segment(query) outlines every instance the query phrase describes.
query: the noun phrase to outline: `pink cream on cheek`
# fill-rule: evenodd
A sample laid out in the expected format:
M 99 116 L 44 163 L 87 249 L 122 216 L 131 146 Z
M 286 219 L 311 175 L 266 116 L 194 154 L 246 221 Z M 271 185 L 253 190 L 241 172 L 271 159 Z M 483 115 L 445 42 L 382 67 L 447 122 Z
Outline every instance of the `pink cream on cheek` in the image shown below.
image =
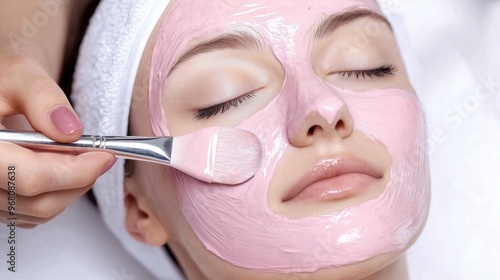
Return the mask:
M 413 93 L 397 89 L 374 90 L 366 92 L 344 91 L 319 80 L 310 69 L 306 47 L 301 43 L 311 26 L 327 11 L 334 13 L 356 6 L 376 9 L 371 1 L 306 1 L 255 1 L 246 6 L 237 1 L 219 1 L 211 7 L 193 8 L 204 1 L 177 1 L 164 19 L 152 58 L 150 88 L 150 109 L 152 126 L 156 135 L 169 135 L 161 104 L 161 90 L 168 81 L 165 76 L 174 61 L 192 40 L 213 31 L 240 24 L 251 27 L 269 43 L 287 72 L 282 91 L 267 107 L 237 126 L 255 133 L 262 142 L 265 155 L 262 167 L 253 179 L 236 187 L 208 185 L 180 172 L 172 171 L 173 180 L 184 215 L 197 236 L 208 250 L 228 262 L 242 267 L 280 273 L 312 272 L 321 268 L 351 264 L 385 253 L 403 250 L 422 227 L 428 212 L 429 180 L 425 143 L 425 127 L 418 101 Z M 339 102 L 344 102 L 349 109 L 354 121 L 354 128 L 385 145 L 392 157 L 391 178 L 382 196 L 357 206 L 321 216 L 293 219 L 275 214 L 269 210 L 267 202 L 268 187 L 276 168 L 289 145 L 289 136 L 296 131 L 298 122 L 313 110 L 323 111 L 326 116 L 338 109 Z M 191 26 L 179 26 L 191 21 Z

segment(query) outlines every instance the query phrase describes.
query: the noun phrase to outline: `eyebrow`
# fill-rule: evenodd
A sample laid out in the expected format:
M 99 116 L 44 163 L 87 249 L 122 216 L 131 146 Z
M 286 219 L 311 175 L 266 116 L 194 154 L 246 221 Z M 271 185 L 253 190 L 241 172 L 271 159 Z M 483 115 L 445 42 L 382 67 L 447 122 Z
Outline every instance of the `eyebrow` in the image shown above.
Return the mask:
M 262 50 L 262 44 L 256 37 L 249 33 L 244 31 L 238 31 L 238 32 L 222 34 L 218 36 L 207 41 L 205 41 L 191 48 L 182 54 L 180 58 L 174 63 L 170 71 L 172 71 L 180 64 L 199 54 L 211 52 L 216 50 L 233 49 L 241 49 L 254 50 L 258 51 Z
M 362 18 L 371 18 L 380 22 L 387 24 L 391 31 L 393 30 L 391 25 L 389 21 L 383 16 L 370 10 L 362 9 L 358 9 L 339 14 L 334 14 L 329 16 L 329 17 L 319 24 L 314 34 L 314 39 L 320 39 L 324 38 L 333 33 L 336 29 L 353 21 Z
M 181 55 L 179 59 L 174 63 L 169 72 L 171 72 L 180 64 L 199 54 L 206 53 L 218 50 L 231 49 L 241 49 L 254 50 L 258 51 L 262 50 L 262 43 L 253 35 L 244 31 L 238 31 L 238 32 L 222 34 L 211 39 L 200 43 L 189 49 Z M 333 33 L 336 29 L 357 19 L 368 17 L 387 24 L 392 31 L 392 27 L 389 21 L 383 16 L 370 10 L 358 9 L 339 14 L 335 14 L 331 15 L 326 19 L 320 23 L 314 34 L 314 38 L 321 39 Z

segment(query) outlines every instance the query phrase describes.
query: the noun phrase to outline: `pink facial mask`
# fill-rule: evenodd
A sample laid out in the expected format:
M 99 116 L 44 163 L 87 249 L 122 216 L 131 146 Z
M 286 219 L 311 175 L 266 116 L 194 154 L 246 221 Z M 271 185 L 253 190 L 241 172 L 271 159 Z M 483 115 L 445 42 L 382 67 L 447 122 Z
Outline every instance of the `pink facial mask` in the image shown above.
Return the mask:
M 252 30 L 267 42 L 287 73 L 282 90 L 266 107 L 241 123 L 236 127 L 255 133 L 262 142 L 264 154 L 262 167 L 252 179 L 235 187 L 207 184 L 178 171 L 169 170 L 183 213 L 196 235 L 208 250 L 228 262 L 241 267 L 279 273 L 312 272 L 321 268 L 347 265 L 366 260 L 379 255 L 404 249 L 424 225 L 429 205 L 429 181 L 424 118 L 415 94 L 401 89 L 380 89 L 361 92 L 342 90 L 318 78 L 311 68 L 308 47 L 304 39 L 318 20 L 328 15 L 356 8 L 379 11 L 375 1 L 321 1 L 301 0 L 293 1 L 255 0 L 245 5 L 238 1 L 217 1 L 210 5 L 201 0 L 177 0 L 164 18 L 153 53 L 150 76 L 150 107 L 151 123 L 155 134 L 159 136 L 169 135 L 163 109 L 161 92 L 168 82 L 167 75 L 173 64 L 187 48 L 189 42 L 213 32 L 236 30 L 240 27 Z M 268 189 L 276 169 L 290 146 L 289 137 L 294 134 L 307 115 L 316 110 L 329 124 L 343 105 L 347 106 L 353 119 L 354 129 L 365 134 L 368 138 L 383 144 L 391 155 L 390 179 L 382 194 L 359 205 L 322 215 L 295 219 L 273 213 L 268 207 Z

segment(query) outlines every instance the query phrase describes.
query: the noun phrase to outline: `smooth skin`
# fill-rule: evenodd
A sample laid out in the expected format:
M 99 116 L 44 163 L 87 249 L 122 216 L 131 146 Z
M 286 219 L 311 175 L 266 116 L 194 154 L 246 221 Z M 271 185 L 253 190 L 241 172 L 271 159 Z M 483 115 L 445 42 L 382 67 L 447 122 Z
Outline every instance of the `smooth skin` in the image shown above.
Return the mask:
M 90 1 L 44 1 L 45 7 L 38 1 L 5 0 L 0 2 L 0 128 L 35 130 L 41 132 L 52 139 L 61 142 L 70 142 L 79 139 L 82 133 L 82 125 L 77 115 L 73 110 L 66 96 L 57 83 L 60 78 L 68 43 L 80 23 L 83 13 Z M 115 160 L 112 154 L 104 152 L 94 152 L 77 155 L 61 154 L 30 150 L 10 143 L 0 142 L 0 174 L 6 175 L 9 166 L 15 166 L 16 204 L 15 213 L 17 218 L 16 226 L 30 228 L 49 221 L 58 215 L 69 205 L 89 190 L 97 178 L 111 167 Z M 0 178 L 0 222 L 5 223 L 10 215 L 8 207 L 8 177 L 3 175 Z

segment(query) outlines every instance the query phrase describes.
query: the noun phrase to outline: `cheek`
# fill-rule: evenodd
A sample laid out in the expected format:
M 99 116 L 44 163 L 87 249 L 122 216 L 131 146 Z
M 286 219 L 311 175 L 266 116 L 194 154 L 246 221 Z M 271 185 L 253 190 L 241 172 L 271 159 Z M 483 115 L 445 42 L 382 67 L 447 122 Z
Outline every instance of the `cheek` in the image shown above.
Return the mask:
M 183 220 L 178 218 L 182 216 L 181 207 L 178 200 L 177 194 L 174 187 L 174 182 L 175 174 L 179 172 L 169 167 L 155 164 L 143 163 L 139 163 L 135 172 L 140 172 L 140 177 L 141 187 L 145 190 L 147 197 L 159 220 L 161 220 L 162 224 L 170 229 L 175 229 L 170 232 L 173 234 L 184 225 Z
M 361 206 L 358 210 L 366 211 L 375 209 L 379 211 L 383 210 L 392 214 L 387 217 L 387 224 L 399 225 L 397 229 L 393 230 L 393 238 L 399 241 L 397 248 L 404 248 L 423 225 L 428 214 L 430 197 L 430 181 L 426 140 L 426 127 L 424 118 L 419 102 L 414 94 L 403 90 L 388 90 L 367 92 L 373 94 L 350 93 L 346 95 L 345 99 L 350 109 L 354 120 L 355 128 L 363 132 L 368 136 L 379 141 L 387 147 L 392 158 L 390 180 L 384 193 L 380 197 Z
M 170 174 L 187 220 L 191 222 L 197 220 L 201 213 L 210 219 L 214 219 L 213 228 L 219 227 L 225 230 L 228 229 L 220 225 L 233 220 L 235 225 L 240 222 L 239 217 L 223 214 L 233 212 L 230 208 L 235 207 L 246 212 L 245 207 L 257 212 L 268 212 L 266 205 L 268 185 L 274 173 L 277 164 L 287 147 L 284 111 L 280 106 L 277 110 L 277 104 L 282 103 L 279 98 L 275 98 L 266 108 L 240 123 L 236 128 L 249 131 L 258 137 L 262 145 L 263 159 L 262 165 L 256 175 L 246 182 L 237 186 L 230 186 L 206 183 L 195 179 L 179 171 L 171 170 Z
M 392 182 L 403 180 L 402 187 L 407 188 L 418 188 L 422 185 L 429 185 L 421 180 L 429 181 L 428 171 L 426 138 L 426 127 L 424 117 L 419 102 L 414 94 L 403 90 L 386 90 L 381 94 L 374 90 L 373 95 L 354 93 L 345 98 L 346 102 L 350 109 L 354 120 L 355 128 L 365 133 L 367 136 L 379 141 L 386 146 L 393 160 L 391 168 L 391 177 Z
M 362 93 L 348 93 L 343 97 L 353 117 L 355 129 L 362 131 L 370 137 L 382 142 L 389 150 L 392 156 L 408 154 L 414 148 L 415 140 L 422 140 L 425 136 L 425 125 L 424 120 L 419 103 L 415 95 L 407 91 L 394 89 L 394 90 L 373 91 Z M 418 147 L 422 149 L 425 147 Z

